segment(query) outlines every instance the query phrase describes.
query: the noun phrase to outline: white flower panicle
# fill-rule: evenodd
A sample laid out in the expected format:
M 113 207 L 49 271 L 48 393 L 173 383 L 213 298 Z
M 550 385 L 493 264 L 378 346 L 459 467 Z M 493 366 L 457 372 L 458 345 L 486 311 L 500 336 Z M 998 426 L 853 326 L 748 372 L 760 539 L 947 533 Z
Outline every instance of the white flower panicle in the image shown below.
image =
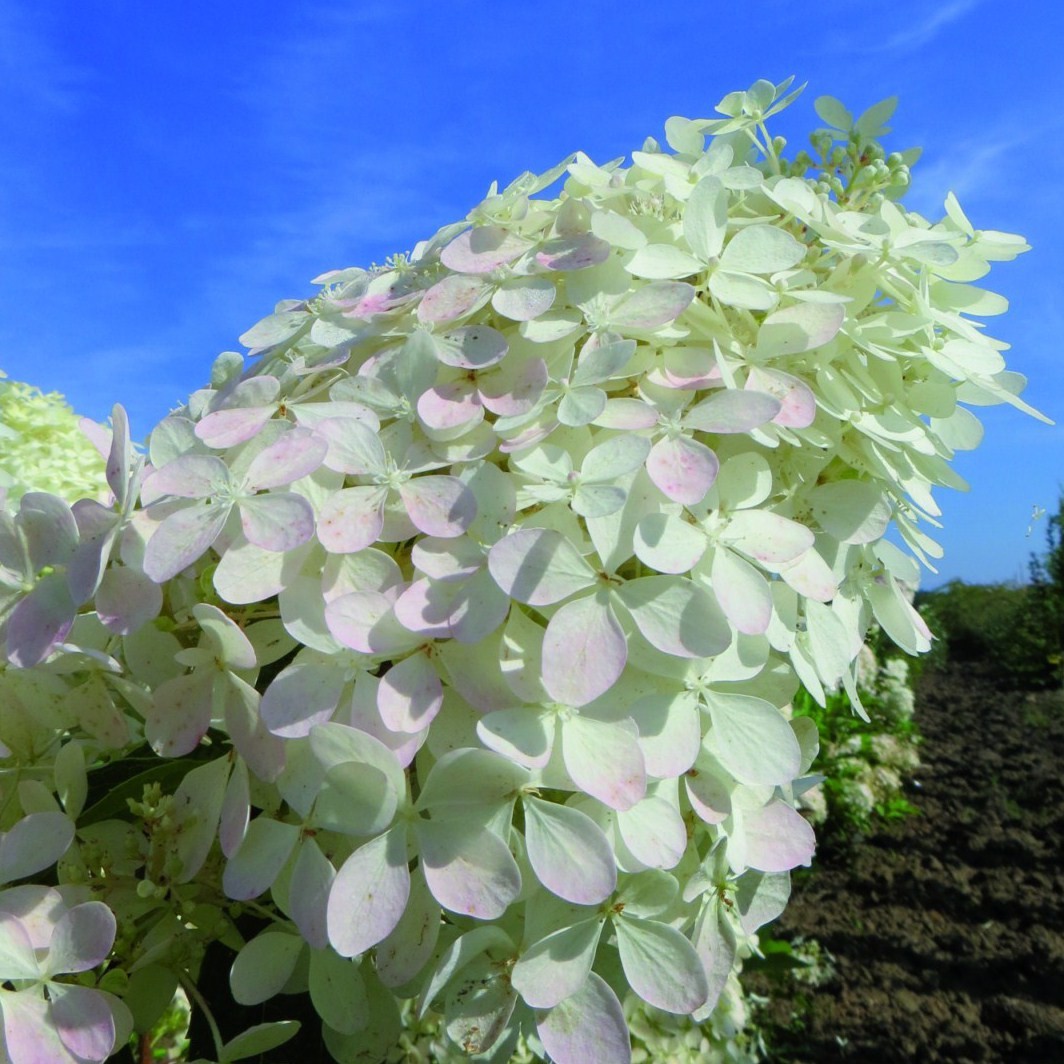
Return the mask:
M 504 1055 L 523 1038 L 559 1063 L 630 1059 L 621 985 L 654 1009 L 703 1021 L 726 991 L 739 948 L 787 903 L 790 869 L 812 860 L 814 833 L 794 807 L 817 751 L 815 728 L 782 712 L 801 683 L 817 698 L 843 684 L 858 708 L 857 658 L 873 619 L 908 653 L 928 650 L 930 633 L 905 596 L 918 562 L 883 538 L 892 523 L 918 560 L 937 557 L 935 486 L 962 487 L 949 461 L 982 435 L 971 406 L 1021 402 L 1022 383 L 975 318 L 1002 312 L 1004 300 L 970 283 L 1026 247 L 1018 237 L 974 230 L 952 197 L 935 223 L 898 205 L 914 153 L 886 156 L 875 140 L 891 108 L 881 104 L 856 121 L 824 97 L 818 159 L 785 160 L 763 122 L 795 95 L 764 81 L 721 102 L 721 119 L 668 121 L 668 152 L 649 140 L 626 167 L 575 155 L 550 172 L 495 189 L 469 216 L 380 268 L 324 273 L 314 298 L 284 301 L 215 362 L 210 383 L 152 432 L 146 466 L 133 456 L 119 407 L 106 467 L 111 507 L 26 493 L 16 514 L 0 516 L 0 618 L 7 662 L 0 750 L 14 765 L 48 765 L 59 734 L 89 767 L 147 744 L 181 771 L 135 896 L 181 906 L 251 902 L 273 922 L 240 951 L 230 979 L 237 1001 L 254 1005 L 293 985 L 307 986 L 337 1061 L 388 1045 L 404 999 L 442 1013 L 448 1037 L 466 1052 Z M 120 909 L 125 872 L 85 856 L 85 835 L 59 866 Z M 40 1014 L 20 1007 L 6 1037 L 15 1064 L 33 1059 L 18 1040 Z M 27 814 L 54 799 L 45 785 L 6 800 Z M 56 789 L 70 818 L 82 812 L 56 759 Z M 98 1016 L 99 1041 L 70 1048 L 94 1061 L 107 1038 Z M 534 197 L 562 177 L 556 199 Z

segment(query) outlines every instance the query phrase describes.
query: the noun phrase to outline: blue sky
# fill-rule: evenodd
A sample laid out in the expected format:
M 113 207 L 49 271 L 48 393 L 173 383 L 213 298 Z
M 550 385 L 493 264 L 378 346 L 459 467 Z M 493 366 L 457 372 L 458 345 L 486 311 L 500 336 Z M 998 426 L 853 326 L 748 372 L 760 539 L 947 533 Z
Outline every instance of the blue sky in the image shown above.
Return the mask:
M 615 0 L 548 0 L 526 5 L 470 0 L 403 0 L 327 5 L 187 1 L 180 5 L 110 2 L 44 5 L 8 0 L 0 6 L 0 174 L 0 365 L 11 377 L 64 393 L 79 412 L 103 419 L 116 399 L 128 407 L 138 437 L 205 379 L 212 359 L 282 298 L 306 296 L 311 278 L 330 268 L 378 262 L 466 214 L 496 178 L 504 183 L 524 169 L 542 171 L 577 148 L 600 161 L 631 153 L 672 114 L 707 118 L 720 97 L 761 77 L 809 82 L 804 96 L 773 123 L 797 151 L 814 125 L 813 99 L 831 93 L 856 112 L 891 94 L 900 96 L 890 147 L 924 146 L 907 205 L 937 219 L 947 190 L 953 189 L 976 226 L 1022 233 L 1035 250 L 980 282 L 1010 298 L 1013 307 L 988 332 L 1011 343 L 1010 366 L 1031 378 L 1026 398 L 1059 423 L 1050 428 L 1006 408 L 985 411 L 986 441 L 957 462 L 971 493 L 941 492 L 946 556 L 926 587 L 956 576 L 974 582 L 1023 578 L 1028 553 L 1043 546 L 1043 527 L 1030 530 L 1032 506 L 1053 508 L 1064 481 L 1064 384 L 1058 349 L 1064 329 L 1064 233 L 1059 205 L 1064 154 L 1064 77 L 1059 56 L 1064 10 L 1052 0 L 897 0 L 877 6 L 842 0 L 655 1 L 629 13 Z

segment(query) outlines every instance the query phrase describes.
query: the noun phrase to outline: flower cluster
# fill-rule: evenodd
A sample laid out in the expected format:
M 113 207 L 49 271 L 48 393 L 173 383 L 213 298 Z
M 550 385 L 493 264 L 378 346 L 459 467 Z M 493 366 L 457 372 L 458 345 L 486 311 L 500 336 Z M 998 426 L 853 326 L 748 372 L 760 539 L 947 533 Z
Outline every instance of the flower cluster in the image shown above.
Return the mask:
M 71 407 L 56 393 L 43 394 L 34 386 L 11 380 L 0 369 L 0 491 L 5 492 L 7 505 L 16 505 L 25 491 L 45 491 L 71 501 L 96 495 L 100 488 L 104 462 L 83 431 Z
M 883 537 L 892 523 L 917 559 L 935 557 L 933 487 L 960 485 L 949 459 L 980 439 L 972 406 L 1019 400 L 1020 380 L 971 316 L 999 313 L 1003 300 L 968 283 L 1026 248 L 1016 236 L 974 230 L 952 197 L 936 223 L 898 206 L 914 153 L 887 157 L 876 141 L 891 108 L 878 105 L 855 122 L 834 100 L 817 101 L 828 129 L 812 138 L 819 157 L 786 161 L 764 122 L 796 94 L 764 81 L 722 100 L 719 118 L 668 122 L 668 151 L 649 140 L 627 166 L 574 155 L 541 177 L 527 174 L 383 269 L 331 271 L 313 298 L 284 302 L 240 338 L 251 353 L 219 355 L 207 385 L 152 432 L 146 462 L 133 453 L 120 406 L 105 448 L 110 504 L 26 492 L 17 513 L 0 515 L 0 634 L 9 666 L 0 676 L 5 809 L 78 819 L 79 833 L 58 871 L 114 907 L 131 1002 L 143 1002 L 145 981 L 189 974 L 189 943 L 216 936 L 240 949 L 230 976 L 236 1001 L 254 1006 L 285 990 L 308 992 L 336 1060 L 381 1058 L 398 1037 L 401 1000 L 442 1015 L 447 1037 L 469 1055 L 534 1043 L 558 1063 L 630 1059 L 626 992 L 654 1009 L 700 1021 L 712 1014 L 750 937 L 786 905 L 790 869 L 812 860 L 815 836 L 795 808 L 818 748 L 815 726 L 783 712 L 801 684 L 819 701 L 841 684 L 861 713 L 855 663 L 873 619 L 910 654 L 928 649 L 930 633 L 904 594 L 918 563 Z M 125 757 L 142 772 L 151 763 L 134 823 L 104 785 Z M 238 903 L 269 923 L 246 943 L 229 917 Z M 277 1027 L 249 1032 L 256 1047 L 291 1032 Z M 556 199 L 534 198 L 563 177 Z

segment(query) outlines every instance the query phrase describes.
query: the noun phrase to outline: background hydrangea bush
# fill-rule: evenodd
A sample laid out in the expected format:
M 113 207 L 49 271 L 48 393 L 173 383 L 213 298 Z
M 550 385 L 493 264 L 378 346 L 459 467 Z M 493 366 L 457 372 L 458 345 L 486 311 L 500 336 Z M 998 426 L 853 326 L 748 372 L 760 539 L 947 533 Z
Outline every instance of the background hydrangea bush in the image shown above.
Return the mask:
M 121 406 L 101 439 L 110 494 L 106 502 L 27 491 L 0 519 L 1 830 L 0 891 L 0 998 L 12 1062 L 102 1061 L 161 1012 L 178 982 L 210 1014 L 195 986 L 207 942 L 232 947 L 232 995 L 243 1005 L 308 993 L 336 1061 L 380 1060 L 400 1041 L 403 1012 L 432 1016 L 462 1052 L 506 1061 L 515 1047 L 560 1062 L 630 1059 L 629 1012 L 710 1018 L 758 930 L 787 904 L 790 870 L 813 859 L 814 833 L 794 804 L 815 783 L 816 726 L 788 710 L 800 686 L 819 702 L 841 685 L 859 714 L 858 656 L 873 620 L 908 654 L 928 650 L 930 633 L 902 590 L 937 550 L 933 487 L 964 487 L 949 461 L 982 435 L 973 407 L 1020 400 L 1022 384 L 976 318 L 1004 311 L 1005 300 L 970 283 L 1027 248 L 1018 236 L 974 229 L 951 195 L 937 223 L 899 206 L 916 152 L 886 155 L 877 142 L 894 107 L 889 100 L 854 120 L 836 100 L 820 98 L 812 151 L 788 161 L 764 122 L 794 98 L 788 84 L 761 82 L 720 102 L 717 119 L 668 121 L 668 151 L 649 139 L 626 166 L 575 155 L 541 177 L 527 174 L 385 267 L 327 272 L 314 298 L 285 301 L 241 337 L 250 354 L 222 353 L 206 386 L 153 430 L 145 458 L 133 450 Z M 211 1017 L 218 1062 L 260 1054 L 294 1034 L 294 1022 L 261 1024 L 225 1043 Z M 250 912 L 263 929 L 248 940 L 237 922 Z M 892 524 L 909 553 L 883 537 Z

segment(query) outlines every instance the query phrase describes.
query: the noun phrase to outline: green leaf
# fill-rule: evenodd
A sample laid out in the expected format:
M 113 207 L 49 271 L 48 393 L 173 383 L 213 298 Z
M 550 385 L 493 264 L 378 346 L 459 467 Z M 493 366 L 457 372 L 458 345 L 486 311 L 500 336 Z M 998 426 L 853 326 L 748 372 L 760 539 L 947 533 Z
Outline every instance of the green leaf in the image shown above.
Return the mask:
M 300 1021 L 288 1020 L 255 1025 L 238 1035 L 223 1046 L 219 1059 L 219 1064 L 225 1064 L 259 1055 L 285 1043 L 297 1034 L 301 1026 Z

